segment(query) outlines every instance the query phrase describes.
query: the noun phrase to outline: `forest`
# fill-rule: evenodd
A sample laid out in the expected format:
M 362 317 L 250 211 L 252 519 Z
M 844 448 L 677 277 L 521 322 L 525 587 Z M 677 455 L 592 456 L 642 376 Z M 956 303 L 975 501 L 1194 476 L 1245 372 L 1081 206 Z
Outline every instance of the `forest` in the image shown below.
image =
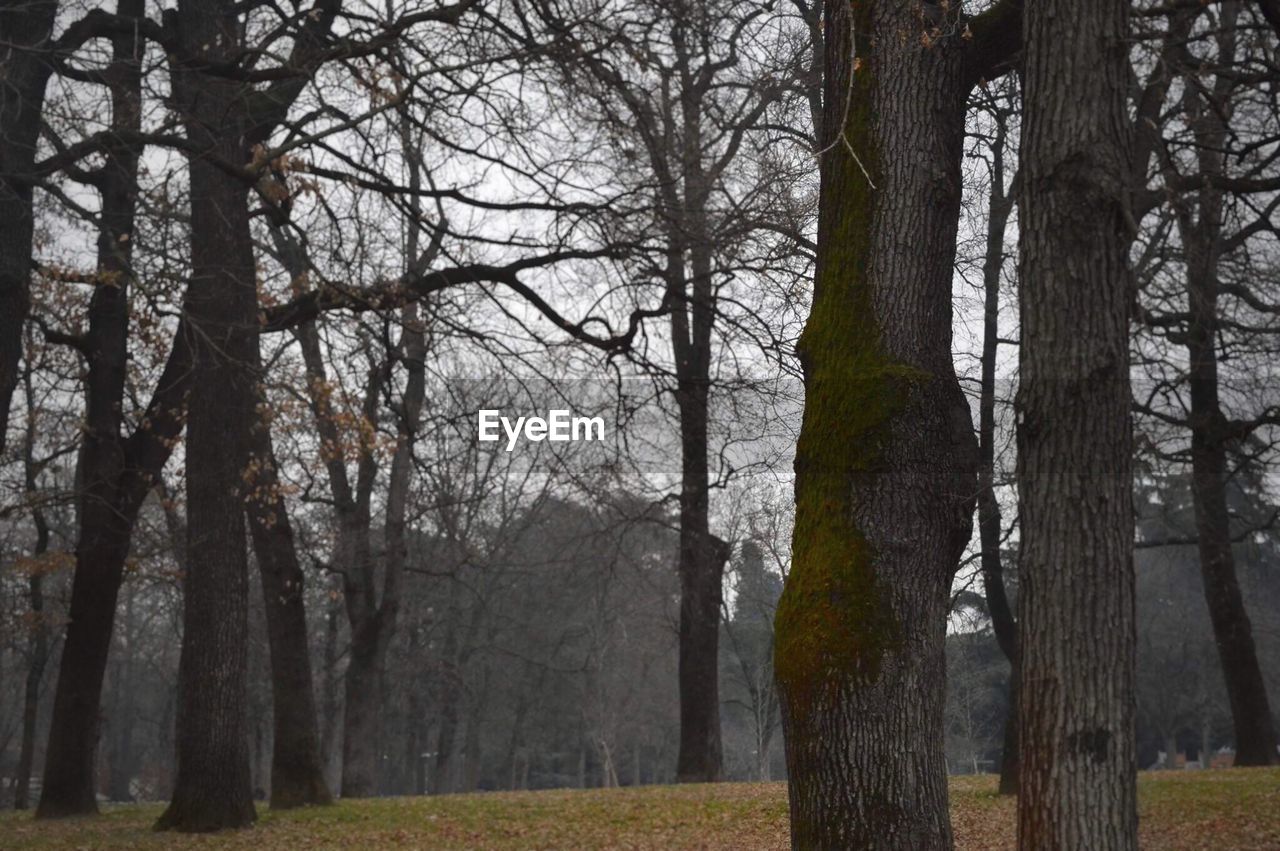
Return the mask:
M 0 811 L 0 847 L 137 847 L 143 834 L 109 834 L 117 813 L 166 835 L 280 831 L 335 812 L 413 832 L 419 820 L 368 798 L 437 808 L 420 819 L 478 818 L 465 835 L 309 838 L 310 847 L 941 849 L 1176 849 L 1147 832 L 1198 805 L 1160 807 L 1172 783 L 1198 783 L 1265 847 L 1280 847 L 1280 825 L 1253 803 L 1280 794 L 1280 323 L 1280 2 L 1273 0 L 93 0 L 0 0 Z M 591 823 L 592 788 L 659 797 L 604 798 L 672 818 L 704 798 L 740 815 L 695 840 Z M 532 804 L 579 834 L 506 845 L 478 837 Z M 972 809 L 1000 813 L 985 845 Z

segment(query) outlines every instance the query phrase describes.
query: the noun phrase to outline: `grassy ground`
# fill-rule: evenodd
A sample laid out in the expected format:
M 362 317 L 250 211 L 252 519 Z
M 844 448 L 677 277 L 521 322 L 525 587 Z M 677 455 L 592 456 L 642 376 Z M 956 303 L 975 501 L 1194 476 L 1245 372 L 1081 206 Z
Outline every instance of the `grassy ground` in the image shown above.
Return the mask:
M 26 814 L 0 814 L 0 849 L 170 849 L 174 848 L 283 849 L 357 848 L 484 849 L 782 849 L 787 847 L 786 786 L 777 783 L 464 795 L 435 798 L 392 798 L 344 802 L 332 807 L 277 814 L 264 810 L 256 827 L 244 831 L 202 836 L 158 835 L 149 829 L 162 807 L 151 805 L 111 807 L 101 817 L 56 823 L 34 823 Z M 1196 849 L 1270 851 L 1280 848 L 1280 769 L 1245 769 L 1229 771 L 1145 773 L 1139 782 L 1142 846 L 1163 851 Z M 995 796 L 993 778 L 956 778 L 952 785 L 952 816 L 959 850 L 1014 848 L 1014 802 Z

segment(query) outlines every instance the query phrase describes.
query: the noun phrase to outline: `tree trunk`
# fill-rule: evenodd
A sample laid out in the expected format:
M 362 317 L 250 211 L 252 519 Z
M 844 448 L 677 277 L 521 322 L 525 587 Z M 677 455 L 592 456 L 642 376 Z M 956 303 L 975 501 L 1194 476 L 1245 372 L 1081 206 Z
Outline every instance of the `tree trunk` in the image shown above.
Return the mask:
M 796 457 L 796 513 L 792 565 L 776 615 L 775 664 L 786 740 L 793 848 L 948 849 L 952 847 L 944 754 L 944 640 L 951 579 L 970 534 L 977 458 L 972 426 L 951 360 L 951 284 L 958 217 L 968 38 L 934 36 L 914 6 L 883 2 L 826 5 L 827 65 L 817 270 L 813 305 L 800 345 L 807 399 Z
M 1130 289 L 1127 256 L 1133 232 L 1125 188 L 1132 173 L 1131 126 L 1126 103 L 1129 33 L 1127 0 L 1042 0 L 1026 5 L 1021 199 L 1019 203 L 1021 308 L 1020 384 L 1017 398 L 1021 527 L 1019 615 L 1019 737 L 1020 751 L 1019 846 L 1026 849 L 1136 849 L 1134 714 L 1135 622 L 1128 313 Z
M 325 462 L 336 508 L 338 530 L 334 560 L 343 580 L 343 594 L 351 635 L 344 687 L 342 797 L 362 797 L 377 794 L 383 684 L 386 654 L 397 625 L 400 602 L 400 584 L 407 556 L 406 525 L 407 500 L 412 471 L 412 450 L 425 396 L 425 335 L 415 306 L 410 306 L 402 314 L 403 333 L 398 354 L 406 367 L 407 381 L 397 423 L 397 439 L 389 477 L 381 594 L 377 586 L 375 561 L 371 548 L 371 495 L 377 472 L 375 449 L 370 443 L 361 443 L 354 489 L 340 452 Z M 305 325 L 297 330 L 309 379 L 310 403 L 323 444 L 338 448 L 342 441 L 329 400 L 321 391 L 327 382 L 324 357 L 315 325 Z M 376 423 L 380 385 L 394 376 L 394 359 L 383 368 L 371 370 L 362 413 L 370 424 Z M 278 234 L 285 248 L 286 262 L 295 278 L 307 271 L 300 247 Z M 410 229 L 407 251 L 414 265 L 426 265 L 434 254 L 434 246 L 424 258 L 415 257 L 418 243 L 416 220 Z M 414 186 L 419 173 L 414 165 Z
M 122 146 L 111 154 L 96 181 L 103 200 L 96 269 L 101 282 L 90 299 L 86 354 L 86 424 L 77 470 L 77 546 L 68 622 L 56 689 L 38 818 L 96 813 L 95 776 L 101 693 L 109 653 L 118 596 L 138 511 L 168 458 L 182 426 L 189 353 L 181 324 L 143 422 L 148 424 L 127 438 L 122 435 L 124 390 L 128 365 L 129 295 L 137 184 L 138 150 Z M 111 85 L 113 130 L 137 131 L 141 120 L 141 72 L 138 41 L 131 33 L 113 37 L 113 60 L 105 75 Z M 121 0 L 117 12 L 130 17 L 143 14 L 142 0 Z
M 29 2 L 7 2 L 0 9 L 0 30 L 5 33 L 0 51 L 0 125 L 4 129 L 0 136 L 0 415 L 0 454 L 4 453 L 10 404 L 19 378 L 24 326 L 30 306 L 29 281 L 31 273 L 34 229 L 32 171 L 41 126 L 44 95 L 51 66 L 37 49 L 49 40 L 59 4 L 48 0 L 33 0 Z
M 992 181 L 983 271 L 984 293 L 984 326 L 979 405 L 979 464 L 978 523 L 981 553 L 980 567 L 988 611 L 997 643 L 1010 665 L 1009 701 L 1004 733 L 999 785 L 1000 795 L 1016 795 L 1018 782 L 1017 727 L 1017 658 L 1016 625 L 1006 593 L 1001 552 L 1002 524 L 999 505 L 995 492 L 995 428 L 996 372 L 999 341 L 999 308 L 1000 286 L 1005 255 L 1004 240 L 1007 223 L 1013 206 L 1013 197 L 1004 185 L 1004 150 L 1007 120 L 1003 114 L 996 114 L 996 132 L 992 147 Z
M 133 737 L 134 717 L 128 702 L 133 695 L 132 660 L 132 646 L 130 642 L 125 648 L 126 658 L 116 664 L 112 677 L 111 713 L 108 723 L 110 733 L 109 766 L 107 792 L 108 799 L 114 802 L 132 802 L 131 783 L 134 771 Z M 124 621 L 126 632 L 132 616 L 130 599 L 126 596 Z
M 653 151 L 653 155 L 677 161 L 681 180 L 682 196 L 673 187 L 664 192 L 667 209 L 662 212 L 668 226 L 668 285 L 674 295 L 671 322 L 681 445 L 679 578 L 681 587 L 678 670 L 680 732 L 676 782 L 714 782 L 722 779 L 722 751 L 718 673 L 724 567 L 729 557 L 728 545 L 710 533 L 708 435 L 713 330 L 717 311 L 713 271 L 714 260 L 708 213 L 713 180 L 706 170 L 703 132 L 704 88 L 686 73 L 680 88 L 680 147 L 675 151 Z M 688 33 L 682 23 L 672 29 L 678 52 L 684 53 Z
M 284 498 L 280 490 L 269 422 L 255 422 L 252 435 L 254 458 L 254 491 L 245 502 L 262 588 L 272 671 L 273 739 L 270 806 L 276 810 L 306 805 L 331 803 L 332 798 L 325 781 L 321 757 L 305 607 L 305 582 L 295 549 L 293 532 Z
M 333 563 L 342 580 L 343 601 L 350 630 L 350 642 L 344 682 L 343 731 L 340 793 L 342 797 L 365 797 L 376 793 L 378 732 L 381 704 L 383 637 L 371 542 L 371 496 L 377 471 L 374 449 L 368 442 L 361 442 L 354 487 L 350 479 L 340 450 L 344 443 L 330 399 L 322 390 L 328 385 L 324 356 L 316 326 L 307 323 L 296 330 L 306 367 L 311 407 L 322 443 L 327 449 L 326 467 L 335 505 L 336 530 Z M 383 370 L 371 368 L 362 413 L 369 425 L 376 424 L 378 396 Z M 286 259 L 295 278 L 306 271 L 298 246 L 287 243 Z M 389 588 L 384 578 L 383 600 Z
M 1223 239 L 1225 192 L 1211 182 L 1191 197 L 1175 201 L 1176 218 L 1186 257 L 1186 288 L 1189 318 L 1185 336 L 1188 359 L 1193 500 L 1202 580 L 1229 702 L 1236 739 L 1235 766 L 1280 764 L 1275 727 L 1252 629 L 1237 577 L 1227 496 L 1230 431 L 1219 399 L 1219 268 Z M 1223 116 L 1229 105 L 1211 103 L 1193 87 L 1186 96 L 1187 120 L 1195 134 L 1199 172 L 1207 178 L 1222 179 L 1230 135 Z M 1233 52 L 1234 37 L 1228 34 L 1235 21 L 1223 21 L 1225 52 Z
M 48 657 L 48 643 L 47 628 L 43 621 L 43 577 L 37 573 L 29 578 L 29 596 L 32 616 L 28 668 L 24 686 L 21 741 L 16 773 L 17 779 L 13 806 L 16 811 L 28 809 L 30 780 L 34 759 L 35 740 L 42 680 Z M 43 537 L 47 542 L 47 531 Z
M 13 804 L 15 810 L 26 810 L 29 805 L 30 779 L 33 766 L 40 695 L 44 672 L 49 656 L 49 628 L 45 619 L 42 557 L 47 553 L 50 535 L 49 527 L 37 497 L 37 471 L 34 459 L 36 418 L 29 413 L 24 450 L 25 486 L 28 495 L 32 500 L 36 538 L 33 554 L 35 562 L 28 580 L 29 596 L 29 608 L 32 618 L 29 626 L 27 671 L 24 687 L 21 739 Z M 34 403 L 31 391 L 30 368 L 26 372 L 27 401 L 29 412 Z
M 38 815 L 41 819 L 96 813 L 96 758 L 100 729 L 100 699 L 106 670 L 118 593 L 129 548 L 131 517 L 107 516 L 111 505 L 90 505 L 87 500 L 82 512 L 67 629 L 58 674 Z
M 719 635 L 723 596 L 723 571 L 729 555 L 727 545 L 710 533 L 707 446 L 707 388 L 705 380 L 679 390 L 683 459 L 681 495 L 679 571 L 681 592 L 680 603 L 678 675 L 680 698 L 680 743 L 677 764 L 677 782 L 719 782 L 722 775 L 722 752 L 718 680 L 719 664 Z
M 1232 716 L 1236 740 L 1236 766 L 1280 764 L 1275 727 L 1249 618 L 1237 576 L 1232 543 L 1226 490 L 1229 477 L 1226 449 L 1225 420 L 1218 401 L 1218 370 L 1216 346 L 1216 286 L 1205 277 L 1195 276 L 1188 284 L 1193 322 L 1188 334 L 1192 435 L 1192 488 L 1202 580 Z
M 354 625 L 344 686 L 343 760 L 341 794 L 345 798 L 369 797 L 377 793 L 383 675 L 382 654 L 378 651 L 376 630 Z
M 458 708 L 462 686 L 462 667 L 457 657 L 458 653 L 456 632 L 460 615 L 459 607 L 450 605 L 449 622 L 442 649 L 442 655 L 446 668 L 441 678 L 440 721 L 436 745 L 436 760 L 431 781 L 431 794 L 438 795 L 453 791 L 452 778 L 454 767 L 454 745 L 459 717 Z
M 257 309 L 256 275 L 245 186 L 216 166 L 216 159 L 235 164 L 249 161 L 244 132 L 230 117 L 243 115 L 248 87 L 176 64 L 172 74 L 175 97 L 182 106 L 188 137 L 204 154 L 190 157 L 192 255 L 186 314 L 190 322 L 193 359 L 186 452 L 188 536 L 177 730 L 177 774 L 172 800 L 156 828 L 196 832 L 247 826 L 255 820 L 249 759 L 247 706 L 248 586 L 242 476 L 250 458 L 250 425 L 256 413 Z M 190 55 L 223 62 L 239 45 L 239 22 L 230 2 L 207 4 L 185 2 L 171 19 Z
M 339 589 L 341 584 L 335 579 L 325 617 L 323 708 L 321 735 L 322 759 L 328 786 L 341 779 L 337 764 L 340 723 L 339 676 L 338 670 L 339 656 L 338 646 L 340 623 L 342 616 Z

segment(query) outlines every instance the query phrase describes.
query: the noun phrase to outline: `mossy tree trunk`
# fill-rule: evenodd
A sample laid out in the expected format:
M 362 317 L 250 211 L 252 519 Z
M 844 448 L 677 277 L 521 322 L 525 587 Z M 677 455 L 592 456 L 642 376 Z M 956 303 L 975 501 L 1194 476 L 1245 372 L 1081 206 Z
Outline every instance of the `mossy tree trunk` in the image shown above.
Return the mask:
M 978 76 L 994 76 L 1016 44 L 1017 8 L 1003 3 L 979 19 L 965 20 L 956 8 L 884 2 L 835 2 L 825 8 L 825 80 L 818 264 L 812 311 L 800 343 L 807 400 L 796 459 L 796 517 L 792 566 L 776 615 L 775 667 L 780 693 L 789 770 L 792 842 L 795 848 L 949 849 L 951 845 L 943 745 L 944 643 L 951 580 L 971 532 L 978 452 L 968 408 L 955 377 L 951 349 L 951 286 L 961 188 L 960 168 L 966 93 Z
M 1132 554 L 1133 542 L 1131 399 L 1129 375 L 1129 251 L 1133 230 L 1125 188 L 1132 172 L 1132 125 L 1126 109 L 1130 10 L 1126 0 L 1040 0 L 1027 6 L 1024 34 L 1024 113 L 1021 150 L 1020 237 L 1020 382 L 1017 400 L 1021 528 L 1019 587 L 1020 742 L 1019 846 L 1025 849 L 1132 849 L 1137 847 L 1134 730 L 1135 605 Z

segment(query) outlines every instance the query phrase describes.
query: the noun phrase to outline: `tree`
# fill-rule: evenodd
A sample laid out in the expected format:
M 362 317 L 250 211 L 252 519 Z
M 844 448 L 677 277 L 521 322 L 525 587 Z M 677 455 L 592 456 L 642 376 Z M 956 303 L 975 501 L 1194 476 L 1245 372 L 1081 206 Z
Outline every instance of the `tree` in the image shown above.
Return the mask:
M 270 418 L 265 417 L 265 398 L 257 409 L 258 421 L 252 424 L 253 457 L 248 468 L 252 471 L 245 506 L 261 582 L 272 670 L 272 701 L 274 726 L 270 802 L 273 809 L 331 803 L 332 797 L 324 781 L 305 608 L 305 582 L 285 501 L 272 442 Z
M 23 330 L 30 304 L 29 281 L 31 270 L 34 220 L 32 201 L 34 164 L 46 84 L 52 67 L 43 49 L 51 36 L 58 6 L 57 0 L 6 0 L 0 7 L 0 22 L 5 35 L 3 52 L 0 56 L 0 126 L 5 128 L 0 137 L 0 414 L 0 454 L 5 448 L 11 399 L 19 379 L 19 362 L 22 356 Z
M 1146 282 L 1139 314 L 1149 330 L 1186 350 L 1186 366 L 1178 370 L 1163 356 L 1151 371 L 1172 375 L 1172 384 L 1158 383 L 1149 398 L 1139 399 L 1139 410 L 1162 425 L 1174 424 L 1190 432 L 1190 447 L 1177 455 L 1190 463 L 1201 571 L 1235 729 L 1237 766 L 1280 763 L 1276 731 L 1249 616 L 1237 576 L 1227 498 L 1239 445 L 1278 421 L 1275 409 L 1248 410 L 1249 389 L 1238 395 L 1237 385 L 1257 374 L 1254 351 L 1266 358 L 1275 350 L 1267 318 L 1280 312 L 1274 293 L 1266 290 L 1267 272 L 1257 269 L 1251 255 L 1266 256 L 1258 238 L 1270 232 L 1279 183 L 1268 175 L 1269 155 L 1257 155 L 1278 137 L 1272 109 L 1253 105 L 1254 84 L 1241 73 L 1256 66 L 1260 75 L 1268 74 L 1263 61 L 1271 33 L 1259 27 L 1260 36 L 1251 36 L 1244 8 L 1230 2 L 1217 8 L 1185 10 L 1170 23 L 1170 30 L 1181 35 L 1165 48 L 1165 70 L 1182 87 L 1172 117 L 1166 122 L 1156 151 L 1158 184 L 1145 195 L 1162 220 L 1166 255 L 1180 261 L 1181 279 L 1168 294 L 1159 268 Z M 1246 375 L 1225 361 L 1244 362 Z M 1195 24 L 1204 17 L 1208 26 L 1203 34 Z
M 1019 615 L 1019 742 L 1020 748 L 1019 845 L 1028 849 L 1135 849 L 1137 828 L 1134 741 L 1134 595 L 1128 309 L 1130 297 L 1128 251 L 1135 230 L 1126 191 L 1133 168 L 1132 126 L 1127 113 L 1129 6 L 1124 0 L 1089 0 L 1083 4 L 1045 0 L 1028 4 L 1025 15 L 1024 94 L 1019 210 L 1020 350 L 1017 406 L 1020 519 Z
M 756 140 L 786 99 L 802 92 L 810 45 L 789 43 L 773 32 L 780 20 L 771 7 L 749 1 L 715 5 L 697 0 L 643 0 L 621 6 L 607 29 L 590 16 L 594 3 L 583 7 L 581 21 L 566 22 L 558 5 L 540 6 L 568 92 L 574 96 L 566 108 L 572 122 L 590 122 L 615 159 L 606 163 L 627 190 L 650 202 L 636 211 L 632 200 L 610 206 L 610 231 L 627 234 L 629 243 L 649 249 L 633 261 L 639 277 L 658 283 L 669 320 L 671 363 L 653 368 L 673 399 L 680 441 L 679 505 L 681 544 L 676 568 L 681 581 L 679 634 L 681 738 L 677 766 L 678 782 L 712 782 L 722 778 L 721 703 L 718 670 L 724 575 L 731 547 L 711 529 L 712 494 L 726 475 L 711 464 L 715 453 L 714 390 L 724 381 L 719 361 L 732 334 L 746 327 L 767 340 L 770 330 L 758 315 L 733 316 L 744 297 L 733 291 L 733 276 L 751 268 L 753 245 L 778 232 L 795 239 L 769 204 L 786 193 L 784 175 L 758 170 L 769 144 Z M 772 140 L 780 146 L 795 140 Z
M 766 568 L 761 547 L 753 540 L 742 543 L 737 569 L 736 591 L 732 617 L 725 618 L 724 629 L 728 644 L 726 682 L 730 686 L 727 702 L 734 703 L 746 714 L 755 764 L 750 766 L 752 779 L 766 781 L 770 779 L 771 747 L 778 722 L 778 701 L 772 666 L 773 634 L 772 623 L 782 585 L 781 577 Z
M 951 848 L 943 744 L 943 690 L 921 686 L 943 682 L 945 626 L 952 578 L 970 534 L 978 455 L 968 411 L 951 359 L 951 284 L 960 202 L 960 165 L 967 94 L 980 78 L 997 76 L 1017 42 L 1019 4 L 1006 2 L 971 20 L 954 7 L 860 2 L 827 4 L 817 269 L 811 313 L 800 343 L 806 403 L 796 456 L 796 514 L 792 565 L 777 612 L 775 653 L 789 768 L 792 842 L 795 848 Z
M 45 610 L 45 574 L 49 569 L 48 551 L 51 532 L 45 511 L 37 495 L 38 481 L 42 463 L 35 455 L 37 420 L 34 409 L 29 355 L 28 366 L 23 375 L 28 406 L 23 453 L 23 461 L 26 496 L 30 503 L 36 537 L 26 566 L 30 619 L 29 623 L 27 672 L 24 685 L 21 740 L 18 762 L 15 771 L 16 778 L 13 803 L 14 810 L 25 810 L 29 806 L 30 780 L 33 765 L 40 694 L 44 672 L 50 653 L 49 638 L 50 631 Z
M 177 774 L 172 799 L 156 827 L 194 832 L 249 825 L 256 818 L 249 775 L 246 692 L 248 593 L 242 475 L 250 460 L 250 429 L 256 413 L 257 281 L 245 184 L 219 166 L 249 161 L 248 136 L 259 129 L 247 120 L 250 88 L 243 82 L 211 75 L 201 66 L 232 61 L 241 45 L 241 26 L 234 3 L 184 3 L 168 23 L 175 28 L 186 60 L 175 58 L 171 73 L 176 101 L 180 104 L 189 141 L 199 154 L 189 158 L 192 230 L 191 277 L 183 310 L 191 328 L 192 370 L 186 450 L 188 520 L 177 734 Z
M 130 350 L 130 299 L 135 273 L 133 262 L 140 148 L 124 140 L 139 130 L 141 119 L 141 56 L 146 46 L 126 27 L 111 37 L 111 61 L 101 76 L 109 86 L 112 108 L 108 137 L 117 143 L 98 170 L 72 169 L 79 181 L 96 188 L 102 198 L 94 289 L 88 308 L 88 332 L 82 337 L 61 335 L 55 339 L 71 344 L 85 359 L 85 426 L 77 473 L 79 486 L 76 557 L 66 638 L 60 661 L 38 816 L 44 818 L 91 813 L 97 810 L 95 780 L 100 702 L 121 580 L 138 514 L 170 455 L 184 422 L 189 356 L 186 335 L 180 326 L 144 414 L 130 432 L 126 432 L 126 389 Z M 134 19 L 142 14 L 142 0 L 120 0 L 119 15 Z
M 1009 705 L 1001 763 L 999 790 L 1003 794 L 1016 794 L 1018 781 L 1017 707 L 1017 628 L 1006 590 L 1001 549 L 1003 538 L 1000 506 L 996 493 L 996 380 L 999 333 L 1000 285 L 1006 257 L 1005 232 L 1014 203 L 1016 175 L 1006 187 L 1006 148 L 1011 107 L 1003 106 L 997 101 L 990 110 L 995 132 L 991 143 L 990 188 L 983 267 L 983 334 L 979 402 L 979 488 L 977 502 L 981 573 L 987 609 L 998 646 L 1011 665 Z

